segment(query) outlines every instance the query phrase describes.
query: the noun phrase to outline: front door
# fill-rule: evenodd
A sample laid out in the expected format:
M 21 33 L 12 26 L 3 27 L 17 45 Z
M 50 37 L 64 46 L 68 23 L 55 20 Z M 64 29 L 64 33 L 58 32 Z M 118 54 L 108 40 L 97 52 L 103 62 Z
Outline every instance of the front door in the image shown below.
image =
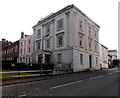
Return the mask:
M 92 67 L 92 55 L 89 55 L 89 65 L 91 69 Z
M 38 63 L 42 63 L 42 58 L 43 58 L 42 54 L 39 54 L 38 57 Z
M 50 55 L 46 54 L 45 55 L 45 63 L 50 63 Z

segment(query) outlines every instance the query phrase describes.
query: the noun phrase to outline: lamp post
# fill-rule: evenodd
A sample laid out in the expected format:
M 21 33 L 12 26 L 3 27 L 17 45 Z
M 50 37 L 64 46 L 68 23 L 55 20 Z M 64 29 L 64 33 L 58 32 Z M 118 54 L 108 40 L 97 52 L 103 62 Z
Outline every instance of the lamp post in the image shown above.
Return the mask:
M 43 37 L 41 41 L 42 41 L 42 47 L 41 51 L 42 55 L 41 60 L 42 58 L 43 60 L 43 56 L 44 48 L 43 50 L 44 46 L 43 48 L 44 44 L 44 38 L 50 35 L 48 34 L 44 36 Z M 42 60 L 41 61 L 41 76 L 42 74 Z

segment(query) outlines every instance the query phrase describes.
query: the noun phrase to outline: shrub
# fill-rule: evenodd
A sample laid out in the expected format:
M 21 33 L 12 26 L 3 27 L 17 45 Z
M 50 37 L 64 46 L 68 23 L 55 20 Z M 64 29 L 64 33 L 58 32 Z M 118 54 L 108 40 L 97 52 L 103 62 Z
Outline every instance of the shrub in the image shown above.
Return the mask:
M 113 61 L 113 65 L 119 65 L 119 59 L 114 59 Z
M 2 69 L 6 69 L 15 70 L 25 70 L 26 68 L 26 64 L 24 63 L 2 63 Z M 12 66 L 12 64 L 15 64 L 15 66 Z
M 45 70 L 53 70 L 54 64 L 48 63 L 43 63 L 42 65 L 42 69 Z
M 2 69 L 12 69 L 11 63 L 2 63 Z

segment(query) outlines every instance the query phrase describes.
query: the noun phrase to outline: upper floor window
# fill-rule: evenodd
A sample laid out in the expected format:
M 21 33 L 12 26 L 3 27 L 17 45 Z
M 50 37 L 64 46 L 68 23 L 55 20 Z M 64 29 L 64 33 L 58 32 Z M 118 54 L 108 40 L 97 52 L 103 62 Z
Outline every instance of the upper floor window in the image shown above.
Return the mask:
M 37 37 L 41 37 L 41 29 L 38 29 L 37 32 Z
M 20 51 L 22 55 L 22 48 Z
M 95 45 L 95 51 L 97 51 L 97 42 Z
M 61 19 L 57 21 L 57 31 L 61 30 L 62 28 L 63 30 L 63 19 Z
M 13 47 L 11 51 L 12 51 L 13 54 L 14 50 Z
M 28 49 L 28 50 L 30 54 L 30 46 Z
M 21 48 L 23 44 L 21 41 Z
M 39 40 L 37 43 L 37 50 L 41 49 L 40 48 L 40 46 L 41 44 Z
M 31 40 L 28 40 L 28 43 L 31 44 Z
M 83 46 L 83 36 L 81 34 L 79 44 L 81 46 Z
M 91 32 L 91 27 L 89 25 L 89 35 Z
M 46 48 L 50 48 L 50 39 L 49 39 L 47 40 L 46 41 Z
M 83 27 L 83 22 L 80 20 L 79 26 L 81 30 Z
M 16 46 L 14 50 L 15 50 L 16 53 L 18 50 L 18 46 Z
M 94 34 L 95 32 L 94 36 L 95 35 L 96 38 L 97 36 L 97 32 L 95 30 Z
M 61 35 L 57 35 L 57 46 L 59 47 L 63 46 L 63 34 L 59 34 Z
M 89 49 L 92 49 L 92 41 L 90 39 L 89 44 Z
M 46 32 L 47 34 L 50 33 L 50 25 L 49 23 L 46 27 Z
M 24 55 L 26 53 L 26 49 L 24 47 Z

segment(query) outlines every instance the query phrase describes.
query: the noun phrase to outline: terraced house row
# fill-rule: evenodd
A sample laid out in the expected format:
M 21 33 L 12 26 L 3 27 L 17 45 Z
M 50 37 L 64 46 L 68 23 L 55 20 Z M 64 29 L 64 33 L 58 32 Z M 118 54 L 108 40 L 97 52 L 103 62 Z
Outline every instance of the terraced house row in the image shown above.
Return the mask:
M 92 20 L 84 13 L 80 10 L 74 5 L 68 5 L 68 6 L 62 9 L 55 13 L 53 13 L 40 20 L 39 20 L 37 24 L 33 26 L 33 34 L 31 35 L 25 35 L 22 31 L 21 36 L 21 38 L 18 45 L 19 47 L 19 55 L 17 59 L 17 62 L 34 63 L 54 63 L 56 67 L 57 66 L 68 66 L 72 68 L 74 72 L 86 69 L 87 68 L 100 69 L 100 65 L 99 40 L 99 28 L 101 27 Z

